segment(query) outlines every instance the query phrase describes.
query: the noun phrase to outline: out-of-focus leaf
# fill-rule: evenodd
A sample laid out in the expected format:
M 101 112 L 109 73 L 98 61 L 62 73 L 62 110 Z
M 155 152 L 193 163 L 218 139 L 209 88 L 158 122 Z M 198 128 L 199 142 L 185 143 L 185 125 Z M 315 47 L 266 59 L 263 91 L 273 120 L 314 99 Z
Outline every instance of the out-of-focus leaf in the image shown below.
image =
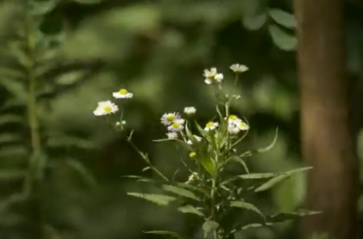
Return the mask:
M 297 45 L 297 41 L 296 37 L 286 32 L 276 25 L 272 24 L 268 27 L 268 29 L 270 34 L 275 45 L 282 50 L 287 51 L 291 51 L 295 50 Z
M 24 138 L 16 134 L 7 133 L 5 134 L 0 134 L 0 145 L 5 144 L 11 144 L 18 143 L 22 142 L 23 139 Z
M 143 233 L 152 234 L 164 236 L 167 236 L 173 238 L 179 239 L 183 239 L 183 237 L 177 233 L 175 232 L 166 231 L 162 230 L 156 230 L 152 231 L 146 231 Z
M 13 180 L 17 180 L 21 179 L 25 177 L 27 173 L 27 171 L 23 170 L 17 170 L 11 169 L 5 170 L 5 169 L 2 171 L 0 171 L 0 182 L 8 181 Z
M 279 9 L 273 8 L 269 10 L 269 16 L 277 23 L 283 26 L 290 28 L 296 28 L 296 21 L 294 15 L 291 14 L 287 12 L 286 12 Z
M 217 222 L 210 220 L 206 221 L 205 221 L 202 226 L 202 229 L 204 233 L 204 238 L 206 238 L 209 234 L 211 232 L 218 229 L 219 225 Z
M 104 0 L 72 0 L 75 2 L 82 4 L 98 4 L 102 2 Z
M 199 210 L 193 206 L 191 205 L 185 205 L 187 206 L 179 207 L 178 210 L 179 211 L 183 213 L 186 213 L 195 214 L 199 216 L 204 217 L 204 214 Z
M 136 197 L 141 198 L 159 205 L 162 206 L 166 206 L 170 204 L 172 202 L 178 199 L 174 198 L 176 197 L 166 196 L 168 195 L 154 194 L 149 194 L 132 192 L 128 192 L 127 195 Z
M 310 216 L 322 213 L 322 212 L 317 211 L 301 210 L 297 212 L 285 213 L 277 213 L 279 214 L 271 215 L 266 217 L 266 221 L 273 223 L 285 222 L 285 221 L 298 219 L 298 218 L 306 216 Z
M 57 6 L 58 2 L 58 0 L 47 0 L 45 1 L 29 1 L 30 5 L 30 12 L 34 15 L 42 15 L 46 14 L 50 12 Z
M 26 92 L 24 85 L 21 82 L 14 79 L 8 78 L 0 78 L 0 86 L 4 87 L 7 91 L 17 98 L 22 101 L 26 101 L 26 96 L 25 92 Z
M 18 115 L 12 114 L 9 114 L 5 115 L 0 115 L 0 125 L 12 124 L 15 123 L 20 124 L 24 122 L 24 118 Z
M 92 187 L 96 185 L 96 180 L 92 174 L 87 168 L 78 161 L 73 159 L 69 160 L 66 160 L 66 164 L 71 168 L 77 172 L 88 185 Z
M 267 19 L 267 14 L 263 13 L 252 16 L 247 16 L 243 17 L 242 22 L 245 28 L 249 30 L 258 30 L 266 23 Z

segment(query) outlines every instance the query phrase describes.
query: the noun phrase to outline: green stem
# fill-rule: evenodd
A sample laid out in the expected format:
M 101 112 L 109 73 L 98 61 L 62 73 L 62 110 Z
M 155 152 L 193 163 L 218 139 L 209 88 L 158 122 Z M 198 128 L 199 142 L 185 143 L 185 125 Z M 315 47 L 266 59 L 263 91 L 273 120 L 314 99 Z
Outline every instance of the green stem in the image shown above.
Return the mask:
M 24 189 L 25 196 L 30 196 L 30 216 L 34 222 L 31 226 L 35 237 L 40 239 L 44 238 L 44 217 L 42 208 L 42 204 L 39 198 L 40 182 L 39 173 L 41 173 L 43 165 L 42 160 L 45 160 L 41 156 L 41 139 L 39 131 L 39 123 L 37 115 L 37 107 L 36 84 L 35 67 L 36 57 L 35 59 L 36 41 L 34 32 L 34 19 L 30 14 L 26 13 L 25 23 L 26 37 L 25 42 L 26 52 L 28 59 L 26 63 L 26 71 L 28 84 L 27 107 L 27 111 L 28 123 L 30 130 L 31 152 L 31 156 L 29 162 L 29 173 L 25 180 Z
M 169 181 L 169 179 L 164 175 L 156 168 L 154 167 L 147 156 L 139 150 L 135 144 L 130 140 L 127 140 L 135 150 L 141 157 L 150 167 L 153 171 L 166 181 Z

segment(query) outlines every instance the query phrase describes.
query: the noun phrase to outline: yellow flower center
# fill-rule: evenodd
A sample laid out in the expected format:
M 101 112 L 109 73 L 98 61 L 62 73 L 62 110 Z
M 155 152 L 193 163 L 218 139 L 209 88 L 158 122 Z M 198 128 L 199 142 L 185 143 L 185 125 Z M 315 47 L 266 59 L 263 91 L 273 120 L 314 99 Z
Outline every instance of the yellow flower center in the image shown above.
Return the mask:
M 173 122 L 175 120 L 175 116 L 173 115 L 168 115 L 166 118 L 167 121 L 169 122 Z
M 229 118 L 231 120 L 237 120 L 238 118 L 238 117 L 234 115 L 230 115 Z
M 240 122 L 240 128 L 248 128 L 248 125 L 244 122 Z
M 178 123 L 174 123 L 170 126 L 173 128 L 179 128 L 180 125 Z
M 112 111 L 112 107 L 108 106 L 106 106 L 103 108 L 104 112 L 109 113 L 113 112 Z
M 122 95 L 127 95 L 128 91 L 125 89 L 120 89 L 118 93 Z
M 189 157 L 193 158 L 194 156 L 195 158 L 196 154 L 195 152 L 191 152 L 189 155 Z
M 212 122 L 208 122 L 206 125 L 206 127 L 210 128 L 214 126 L 214 123 Z

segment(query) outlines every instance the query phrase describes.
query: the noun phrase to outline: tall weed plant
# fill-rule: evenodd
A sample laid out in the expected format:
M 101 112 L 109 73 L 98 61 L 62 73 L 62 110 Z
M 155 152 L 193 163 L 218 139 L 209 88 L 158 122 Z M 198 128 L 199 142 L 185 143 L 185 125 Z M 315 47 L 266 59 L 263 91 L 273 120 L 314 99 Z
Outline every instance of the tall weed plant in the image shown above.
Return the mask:
M 143 171 L 152 170 L 160 179 L 148 178 L 137 176 L 126 176 L 142 183 L 157 185 L 163 193 L 126 192 L 130 196 L 143 199 L 163 207 L 171 207 L 182 213 L 195 215 L 199 220 L 204 238 L 223 239 L 233 238 L 236 233 L 250 228 L 269 227 L 274 224 L 318 213 L 306 210 L 268 215 L 255 205 L 251 198 L 258 193 L 268 190 L 280 182 L 291 177 L 296 174 L 312 169 L 311 167 L 305 167 L 285 172 L 275 173 L 263 173 L 251 172 L 246 164 L 245 159 L 259 153 L 264 153 L 272 148 L 277 138 L 277 130 L 272 143 L 265 148 L 241 152 L 237 151 L 237 145 L 242 144 L 249 131 L 250 127 L 247 120 L 230 113 L 230 106 L 233 101 L 237 101 L 241 97 L 237 95 L 229 95 L 224 92 L 223 85 L 224 75 L 213 68 L 205 70 L 203 75 L 206 86 L 214 88 L 216 103 L 216 113 L 204 126 L 192 119 L 198 110 L 193 107 L 185 107 L 183 114 L 176 112 L 162 114 L 161 123 L 166 127 L 166 138 L 154 141 L 158 143 L 171 143 L 176 145 L 181 152 L 174 156 L 181 161 L 190 176 L 183 181 L 177 181 L 175 176 L 168 177 L 156 167 L 152 163 L 147 154 L 140 151 L 132 141 L 133 130 L 126 138 L 148 165 Z M 135 96 L 125 88 L 112 93 L 114 101 L 110 100 L 99 102 L 93 113 L 97 116 L 105 117 L 106 121 L 123 133 L 126 126 L 125 114 L 122 110 L 122 105 Z M 183 235 L 162 229 L 144 232 L 174 238 L 187 238 Z M 229 68 L 235 73 L 235 84 L 237 84 L 241 74 L 249 69 L 245 66 L 240 64 L 234 64 Z M 246 213 L 253 213 L 248 223 L 243 222 L 239 219 Z M 242 175 L 235 172 L 235 167 L 240 167 L 243 171 Z

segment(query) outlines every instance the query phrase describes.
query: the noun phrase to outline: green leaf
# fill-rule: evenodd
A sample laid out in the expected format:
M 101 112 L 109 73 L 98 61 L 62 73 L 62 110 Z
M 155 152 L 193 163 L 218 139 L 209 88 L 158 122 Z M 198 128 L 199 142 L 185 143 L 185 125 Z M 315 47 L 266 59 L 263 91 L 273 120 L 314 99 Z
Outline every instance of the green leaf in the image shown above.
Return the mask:
M 13 123 L 18 123 L 20 124 L 24 122 L 24 118 L 18 115 L 13 114 L 10 114 L 6 115 L 2 115 L 0 118 L 0 125 L 12 124 Z
M 248 175 L 249 171 L 249 170 L 246 164 L 242 158 L 238 156 L 235 155 L 231 157 L 226 161 L 231 162 L 236 162 L 242 165 L 243 169 L 245 170 Z
M 204 234 L 204 238 L 206 238 L 209 234 L 211 232 L 218 229 L 219 225 L 217 222 L 210 220 L 209 221 L 205 221 L 202 226 L 202 227 Z
M 273 215 L 267 216 L 266 219 L 268 222 L 273 223 L 278 223 L 297 219 L 301 217 L 314 215 L 322 213 L 323 212 L 316 211 L 300 210 L 300 211 L 288 213 L 280 213 Z
M 0 85 L 4 87 L 8 92 L 23 102 L 24 101 L 26 101 L 26 94 L 23 94 L 27 91 L 26 90 L 23 84 L 20 82 L 13 79 L 7 78 L 1 78 L 0 81 Z
M 256 153 L 264 153 L 272 149 L 276 143 L 278 138 L 278 128 L 276 128 L 274 137 L 272 141 L 268 146 L 261 148 L 256 149 L 254 150 L 250 150 L 240 155 L 240 157 L 249 157 Z
M 173 193 L 179 196 L 189 198 L 198 201 L 200 201 L 200 199 L 192 192 L 188 190 L 183 188 L 170 185 L 163 185 L 162 188 L 166 191 Z
M 283 173 L 280 175 L 271 179 L 257 188 L 256 187 L 255 192 L 260 192 L 269 189 L 278 183 L 294 175 L 295 174 L 309 170 L 313 169 L 311 168 L 313 167 L 306 167 L 302 168 L 293 170 Z
M 272 178 L 280 174 L 278 173 L 249 173 L 251 174 L 246 174 L 237 176 L 238 178 L 245 179 L 267 179 Z
M 45 1 L 30 1 L 30 10 L 31 14 L 36 15 L 44 15 L 50 12 L 57 6 L 58 2 L 58 0 L 49 0 Z
M 271 24 L 268 28 L 270 34 L 275 45 L 282 50 L 287 51 L 291 51 L 295 50 L 297 45 L 297 41 L 296 37 L 292 35 L 287 33 L 279 27 L 273 24 Z
M 82 4 L 98 4 L 102 2 L 102 0 L 73 0 L 76 2 Z
M 274 9 L 270 9 L 268 13 L 271 18 L 277 23 L 285 27 L 290 28 L 296 28 L 296 21 L 294 15 L 287 12 L 283 11 L 279 9 L 273 8 Z
M 170 204 L 172 202 L 178 199 L 174 198 L 176 197 L 166 196 L 168 195 L 154 194 L 148 194 L 132 192 L 128 192 L 127 195 L 136 197 L 144 199 L 154 203 L 162 206 L 166 206 Z
M 96 180 L 86 167 L 78 161 L 73 159 L 69 160 L 66 160 L 65 162 L 67 166 L 68 166 L 80 175 L 85 182 L 92 187 L 97 185 Z
M 167 231 L 161 230 L 154 230 L 152 231 L 145 231 L 144 233 L 150 234 L 154 234 L 164 236 L 168 236 L 172 238 L 183 239 L 183 237 L 178 234 L 179 233 Z
M 229 235 L 233 234 L 242 230 L 247 230 L 252 228 L 253 229 L 269 226 L 273 225 L 273 223 L 267 223 L 263 224 L 257 223 L 250 223 L 252 224 L 242 225 L 244 226 L 239 226 L 239 225 L 234 227 L 234 229 L 232 229 L 229 233 Z
M 188 213 L 195 214 L 199 216 L 204 217 L 204 214 L 199 210 L 193 206 L 191 205 L 185 205 L 187 206 L 179 207 L 178 210 L 179 211 L 183 213 Z
M 16 134 L 12 134 L 8 133 L 9 134 L 4 134 L 0 135 L 0 145 L 5 144 L 9 144 L 22 142 L 23 138 Z
M 230 204 L 231 207 L 237 207 L 243 209 L 249 210 L 254 212 L 258 214 L 264 219 L 265 219 L 265 217 L 263 213 L 255 206 L 253 204 L 242 201 L 232 201 Z
M 7 169 L 9 170 L 0 171 L 0 179 L 1 183 L 2 181 L 17 180 L 22 179 L 27 175 L 27 171 L 23 170 Z
M 251 16 L 247 16 L 243 17 L 242 22 L 244 27 L 249 30 L 258 30 L 263 27 L 267 20 L 267 14 L 263 13 L 262 13 Z

